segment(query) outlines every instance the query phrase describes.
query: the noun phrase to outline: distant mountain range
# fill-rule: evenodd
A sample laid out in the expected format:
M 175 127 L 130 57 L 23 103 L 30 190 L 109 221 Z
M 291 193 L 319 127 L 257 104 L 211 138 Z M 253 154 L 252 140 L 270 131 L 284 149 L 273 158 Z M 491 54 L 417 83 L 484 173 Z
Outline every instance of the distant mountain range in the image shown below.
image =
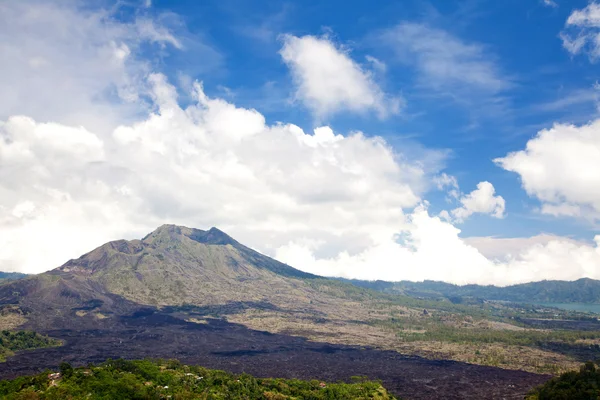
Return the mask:
M 416 282 L 406 281 L 394 282 L 378 281 L 344 280 L 360 287 L 376 290 L 390 294 L 401 294 L 415 297 L 438 298 L 446 298 L 455 303 L 460 303 L 469 299 L 509 301 L 524 303 L 600 303 L 600 281 L 586 278 L 573 281 L 557 281 L 547 280 L 504 287 L 475 285 L 474 284 L 461 286 L 438 281 L 430 281 Z
M 308 290 L 305 279 L 325 279 L 293 268 L 250 249 L 216 228 L 205 231 L 173 225 L 164 225 L 140 240 L 127 241 L 121 240 L 110 242 L 54 270 L 36 276 L 13 272 L 0 272 L 0 283 L 28 278 L 24 283 L 13 283 L 18 287 L 28 287 L 27 293 L 53 297 L 51 287 L 64 295 L 71 292 L 71 298 L 98 299 L 94 291 L 101 287 L 101 292 L 114 294 L 137 303 L 155 305 L 200 304 L 219 304 L 236 301 L 262 301 L 271 298 L 274 290 L 280 300 L 287 296 L 291 302 L 301 291 Z M 575 281 L 555 281 L 547 280 L 504 287 L 489 285 L 456 285 L 439 281 L 428 280 L 421 282 L 402 281 L 398 282 L 354 280 L 339 278 L 338 281 L 381 292 L 420 298 L 445 298 L 455 303 L 477 300 L 490 300 L 537 303 L 600 303 L 600 281 L 586 278 Z

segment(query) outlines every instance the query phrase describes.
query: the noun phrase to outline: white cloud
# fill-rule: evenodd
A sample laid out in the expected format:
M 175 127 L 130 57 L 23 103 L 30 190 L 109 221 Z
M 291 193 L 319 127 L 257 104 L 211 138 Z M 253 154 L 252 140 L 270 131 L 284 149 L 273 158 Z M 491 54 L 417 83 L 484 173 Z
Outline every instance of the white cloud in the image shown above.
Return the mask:
M 454 176 L 448 175 L 447 173 L 443 173 L 441 174 L 433 177 L 433 181 L 436 186 L 438 190 L 443 190 L 448 187 L 452 189 L 457 189 L 459 188 L 457 180 Z
M 540 234 L 535 236 L 529 237 L 503 238 L 497 237 L 471 237 L 463 239 L 466 243 L 474 247 L 482 254 L 489 259 L 500 262 L 506 262 L 517 257 L 530 248 L 534 246 L 544 246 L 553 241 L 564 241 L 573 244 L 579 243 L 574 240 L 550 234 Z
M 403 279 L 414 280 L 433 279 L 461 284 L 472 283 L 503 285 L 551 279 L 573 280 L 581 277 L 600 278 L 600 235 L 596 236 L 594 245 L 558 237 L 548 238 L 516 239 L 509 245 L 501 239 L 489 238 L 475 238 L 464 240 L 457 235 L 461 232 L 450 224 L 428 214 L 426 208 L 420 207 L 407 217 L 407 222 L 397 241 L 382 241 L 355 255 L 351 255 L 343 252 L 332 258 L 317 258 L 309 245 L 293 242 L 279 249 L 277 253 L 278 258 L 306 266 L 306 270 L 313 273 L 362 279 L 379 279 L 394 281 Z M 485 245 L 490 256 L 511 248 L 517 250 L 515 255 L 510 254 L 492 261 L 477 250 Z
M 326 127 L 316 129 L 312 136 L 293 125 L 266 126 L 264 117 L 254 110 L 240 109 L 222 100 L 207 98 L 200 85 L 195 85 L 197 103 L 185 109 L 178 107 L 175 91 L 162 75 L 150 75 L 153 97 L 160 110 L 139 123 L 117 127 L 112 135 L 101 135 L 63 125 L 38 123 L 26 117 L 11 117 L 0 127 L 1 199 L 0 260 L 12 267 L 29 271 L 49 269 L 99 244 L 97 240 L 119 237 L 115 232 L 135 232 L 138 236 L 166 221 L 202 227 L 215 225 L 238 234 L 254 246 L 272 250 L 286 243 L 293 237 L 306 236 L 323 243 L 330 237 L 347 237 L 365 248 L 371 241 L 394 235 L 392 225 L 404 220 L 403 208 L 411 208 L 420 201 L 419 181 L 427 178 L 429 172 L 395 152 L 380 138 L 369 138 L 360 133 L 342 137 Z M 46 232 L 46 239 L 35 243 L 40 252 L 24 251 L 32 242 L 27 238 L 33 229 Z M 47 233 L 61 220 L 61 236 Z M 88 218 L 91 227 L 81 228 Z M 112 225 L 112 218 L 118 218 L 119 223 Z M 247 233 L 240 226 L 253 228 Z M 322 252 L 334 251 L 323 246 Z
M 557 8 L 558 6 L 558 5 L 555 1 L 551 0 L 543 0 L 542 3 L 546 6 L 554 8 Z
M 453 176 L 449 175 L 446 172 L 441 174 L 433 177 L 433 182 L 436 187 L 439 191 L 447 190 L 447 195 L 446 200 L 449 204 L 459 198 L 460 194 L 460 190 L 457 179 Z M 444 210 L 440 215 L 446 220 L 450 220 L 450 217 L 447 211 Z
M 594 104 L 596 109 L 600 110 L 600 86 L 596 82 L 590 89 L 579 89 L 562 95 L 558 99 L 546 102 L 533 107 L 533 109 L 545 112 L 567 111 L 575 107 L 579 108 L 587 103 L 591 103 Z
M 427 25 L 418 23 L 405 22 L 384 33 L 383 39 L 394 49 L 401 61 L 409 63 L 416 63 L 421 77 L 422 84 L 441 90 L 468 88 L 489 93 L 498 93 L 510 87 L 510 82 L 502 76 L 492 57 L 481 44 L 473 43 L 467 43 L 447 32 Z
M 451 211 L 451 214 L 456 222 L 462 222 L 470 216 L 476 213 L 489 214 L 495 218 L 503 218 L 505 209 L 505 200 L 500 196 L 496 196 L 494 186 L 489 182 L 485 181 L 477 184 L 477 188 L 470 193 L 463 196 L 459 199 L 462 206 Z
M 165 24 L 167 20 L 172 22 L 175 17 L 152 19 L 139 10 L 132 19 L 125 21 L 116 18 L 119 10 L 96 9 L 81 1 L 53 1 L 32 0 L 28 1 L 0 1 L 0 58 L 2 62 L 2 72 L 0 76 L 0 120 L 19 114 L 27 115 L 41 121 L 51 121 L 97 129 L 110 130 L 125 118 L 145 112 L 147 106 L 142 100 L 148 91 L 144 83 L 146 75 L 155 67 L 149 59 L 154 57 L 153 49 L 161 52 L 161 57 L 169 47 L 181 49 L 185 46 Z M 214 55 L 195 46 L 196 56 L 207 60 Z M 121 107 L 112 107 L 117 101 L 121 103 Z M 169 23 L 178 27 L 178 23 Z
M 597 246 L 561 239 L 527 244 L 516 256 L 500 261 L 491 261 L 459 236 L 460 231 L 449 222 L 430 216 L 416 189 L 422 180 L 432 180 L 430 173 L 392 150 L 381 138 L 368 138 L 359 133 L 344 137 L 323 126 L 310 135 L 293 125 L 267 126 L 261 113 L 205 96 L 200 85 L 195 86 L 197 102 L 184 109 L 177 104 L 175 91 L 162 75 L 152 75 L 150 79 L 158 111 L 137 123 L 119 126 L 110 136 L 57 124 L 38 123 L 26 117 L 12 117 L 2 125 L 0 151 L 0 263 L 3 268 L 36 272 L 49 269 L 108 240 L 123 237 L 139 237 L 165 221 L 204 228 L 215 225 L 231 233 L 237 239 L 304 270 L 321 274 L 370 279 L 440 279 L 458 283 L 471 282 L 505 284 L 545 278 L 575 279 L 583 276 L 598 277 L 600 255 Z M 471 210 L 480 208 L 465 201 L 465 207 Z M 454 186 L 452 177 L 440 178 Z
M 365 59 L 370 63 L 371 63 L 375 71 L 382 73 L 385 73 L 387 70 L 387 65 L 382 61 L 375 57 L 366 54 Z
M 470 244 L 476 247 L 490 258 L 496 259 L 495 263 L 499 276 L 507 277 L 514 282 L 520 282 L 537 281 L 545 279 L 572 280 L 582 277 L 597 279 L 600 277 L 600 235 L 596 235 L 592 244 L 552 235 L 539 235 L 529 238 L 474 238 L 465 240 Z
M 281 56 L 290 69 L 297 88 L 295 96 L 307 106 L 317 117 L 322 118 L 338 112 L 347 110 L 358 113 L 364 113 L 368 111 L 374 111 L 382 118 L 399 112 L 402 104 L 402 98 L 386 95 L 374 80 L 371 74 L 352 59 L 347 52 L 339 48 L 329 38 L 310 36 L 297 37 L 290 35 L 285 35 L 283 41 L 283 46 L 280 52 Z
M 567 19 L 564 30 L 560 35 L 563 42 L 563 47 L 570 53 L 574 55 L 582 53 L 586 53 L 591 61 L 594 62 L 600 57 L 600 3 L 592 1 L 583 9 L 574 10 Z
M 582 126 L 556 124 L 550 129 L 540 131 L 534 138 L 528 141 L 524 150 L 511 153 L 494 161 L 503 168 L 519 174 L 524 188 L 529 195 L 538 198 L 542 203 L 542 212 L 553 215 L 578 216 L 594 219 L 598 219 L 600 212 L 600 146 L 600 119 Z
M 486 181 L 480 182 L 475 190 L 467 194 L 462 194 L 459 187 L 457 179 L 453 176 L 443 173 L 433 177 L 433 182 L 436 186 L 438 190 L 447 190 L 448 195 L 446 199 L 448 203 L 458 202 L 462 205 L 450 211 L 442 210 L 439 215 L 441 219 L 449 222 L 460 223 L 464 222 L 467 218 L 474 214 L 489 214 L 494 218 L 504 218 L 505 202 L 503 197 L 495 195 L 495 190 L 492 184 Z

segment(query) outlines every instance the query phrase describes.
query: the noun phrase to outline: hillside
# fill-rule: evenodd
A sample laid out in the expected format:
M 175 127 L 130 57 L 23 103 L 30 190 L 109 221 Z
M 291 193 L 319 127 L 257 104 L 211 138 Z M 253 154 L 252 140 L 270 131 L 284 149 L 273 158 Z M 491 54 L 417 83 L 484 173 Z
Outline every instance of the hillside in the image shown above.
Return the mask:
M 463 298 L 469 298 L 508 301 L 528 303 L 600 303 L 600 281 L 585 278 L 574 281 L 544 281 L 521 284 L 504 287 L 475 285 L 455 285 L 443 282 L 433 281 L 416 282 L 404 281 L 396 282 L 374 281 L 346 280 L 357 286 L 394 294 L 405 294 L 411 296 L 418 296 L 435 298 L 443 297 L 459 303 Z
M 99 365 L 75 369 L 66 363 L 61 365 L 60 371 L 51 373 L 45 372 L 33 377 L 23 377 L 10 381 L 0 381 L 0 396 L 4 399 L 44 399 L 51 400 L 74 399 L 161 399 L 165 398 L 184 399 L 262 399 L 266 400 L 321 399 L 368 399 L 391 400 L 395 399 L 379 383 L 360 380 L 354 383 L 327 383 L 316 380 L 309 381 L 278 379 L 260 379 L 247 374 L 235 375 L 221 371 L 192 366 L 184 365 L 175 360 L 163 361 L 128 361 L 120 360 L 111 360 Z

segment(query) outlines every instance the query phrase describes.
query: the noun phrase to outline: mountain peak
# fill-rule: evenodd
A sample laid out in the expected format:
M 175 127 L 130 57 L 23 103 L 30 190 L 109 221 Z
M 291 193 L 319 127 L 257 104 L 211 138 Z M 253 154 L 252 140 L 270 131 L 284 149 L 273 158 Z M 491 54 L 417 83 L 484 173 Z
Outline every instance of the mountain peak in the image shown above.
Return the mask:
M 195 229 L 192 229 L 190 233 L 184 235 L 191 239 L 196 241 L 200 243 L 216 245 L 228 245 L 226 244 L 234 245 L 239 243 L 222 231 L 215 227 L 211 227 L 208 231 L 203 231 Z
M 162 225 L 141 240 L 117 240 L 101 246 L 75 260 L 71 260 L 50 273 L 64 278 L 61 284 L 67 285 L 70 292 L 87 293 L 90 285 L 94 298 L 96 287 L 140 304 L 206 304 L 227 299 L 231 301 L 251 301 L 269 296 L 274 286 L 291 291 L 298 283 L 288 278 L 315 278 L 315 276 L 298 270 L 244 246 L 216 227 L 205 231 L 176 225 Z M 55 285 L 54 292 L 63 290 Z
M 236 245 L 238 242 L 222 231 L 215 227 L 210 228 L 208 231 L 170 224 L 164 224 L 143 238 L 142 240 L 147 243 L 156 241 L 158 239 L 179 240 L 184 236 L 199 243 L 211 245 Z

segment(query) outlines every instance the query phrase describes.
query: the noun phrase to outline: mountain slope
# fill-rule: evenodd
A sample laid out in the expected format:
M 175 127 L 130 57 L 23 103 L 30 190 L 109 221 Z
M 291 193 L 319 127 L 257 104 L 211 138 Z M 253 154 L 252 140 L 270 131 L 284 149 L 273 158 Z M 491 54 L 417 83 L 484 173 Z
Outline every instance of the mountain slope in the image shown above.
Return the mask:
M 350 318 L 366 320 L 371 312 L 369 306 L 358 302 L 374 295 L 367 291 L 302 272 L 259 253 L 241 244 L 216 228 L 206 231 L 171 225 L 164 225 L 140 240 L 119 240 L 108 243 L 51 271 L 0 286 L 0 305 L 4 305 L 2 312 L 17 312 L 27 317 L 34 329 L 47 329 L 54 327 L 101 327 L 106 317 L 128 315 L 145 306 L 179 311 L 201 306 L 203 311 L 209 310 L 214 315 L 241 313 L 245 310 L 268 310 L 289 321 L 292 314 L 299 318 L 343 320 Z M 8 305 L 16 306 L 7 310 Z
M 50 272 L 54 276 L 81 279 L 101 284 L 107 291 L 139 303 L 153 305 L 171 305 L 192 304 L 205 305 L 241 301 L 262 301 L 280 292 L 294 293 L 299 287 L 298 278 L 316 278 L 247 248 L 216 228 L 205 231 L 171 225 L 164 225 L 141 240 L 126 241 L 121 240 L 108 243 Z

